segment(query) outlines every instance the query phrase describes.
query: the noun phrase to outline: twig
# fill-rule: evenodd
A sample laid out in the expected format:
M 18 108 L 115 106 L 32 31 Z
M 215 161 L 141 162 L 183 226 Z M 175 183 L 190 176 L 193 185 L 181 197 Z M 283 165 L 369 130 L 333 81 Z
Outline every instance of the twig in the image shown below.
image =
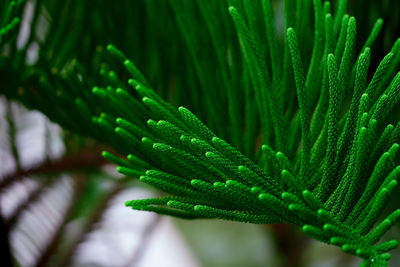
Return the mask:
M 282 257 L 283 261 L 281 266 L 290 267 L 297 267 L 301 266 L 301 257 L 304 251 L 307 247 L 309 239 L 306 235 L 297 235 L 292 225 L 284 224 L 275 224 L 273 225 L 268 225 L 267 228 L 272 230 L 272 234 L 275 240 L 278 250 Z
M 141 236 L 140 241 L 137 248 L 134 253 L 131 260 L 127 263 L 126 267 L 132 266 L 130 267 L 138 266 L 145 250 L 147 247 L 149 243 L 151 235 L 159 223 L 161 218 L 156 213 L 152 221 L 147 225 L 145 229 L 142 233 Z
M 9 136 L 9 142 L 11 146 L 11 150 L 13 157 L 15 161 L 17 171 L 21 170 L 21 166 L 20 163 L 18 150 L 16 144 L 16 126 L 13 118 L 13 114 L 12 110 L 11 103 L 9 100 L 7 103 L 7 110 L 6 117 L 9 129 L 8 128 Z
M 85 179 L 80 175 L 75 176 L 75 188 L 73 198 L 73 200 L 64 216 L 64 220 L 59 226 L 57 230 L 53 235 L 52 239 L 45 248 L 42 253 L 37 260 L 34 266 L 38 267 L 45 266 L 49 260 L 56 250 L 60 242 L 61 237 L 69 218 L 75 210 L 76 207 L 79 202 L 80 196 L 83 191 L 83 186 Z
M 40 164 L 27 170 L 21 170 L 14 173 L 3 178 L 0 183 L 0 190 L 19 180 L 25 179 L 29 175 L 39 174 L 58 173 L 62 171 L 67 171 L 85 169 L 94 167 L 98 167 L 103 164 L 107 162 L 105 159 L 101 157 L 101 153 L 92 151 L 90 152 L 83 152 L 76 156 L 72 156 L 66 157 L 58 161 L 52 162 L 45 162 L 44 164 Z
M 15 225 L 23 211 L 30 205 L 33 203 L 38 200 L 42 193 L 51 183 L 55 181 L 55 180 L 51 181 L 48 179 L 37 187 L 36 189 L 31 192 L 30 193 L 27 199 L 20 204 L 19 205 L 14 211 L 14 213 L 8 218 L 6 222 L 5 222 L 10 232 Z
M 77 247 L 86 239 L 87 235 L 92 229 L 95 224 L 101 220 L 101 217 L 107 206 L 109 202 L 123 187 L 123 182 L 121 181 L 112 188 L 96 208 L 89 220 L 86 224 L 84 228 L 79 235 L 79 236 L 72 245 L 64 254 L 61 260 L 58 261 L 57 266 L 70 266 L 72 261 L 73 256 Z

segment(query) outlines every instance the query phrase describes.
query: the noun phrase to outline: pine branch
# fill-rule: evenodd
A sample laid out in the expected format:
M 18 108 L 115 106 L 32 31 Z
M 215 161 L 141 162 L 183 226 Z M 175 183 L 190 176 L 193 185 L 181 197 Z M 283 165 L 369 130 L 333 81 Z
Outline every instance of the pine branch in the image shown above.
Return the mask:
M 65 128 L 108 144 L 120 155 L 103 152 L 106 159 L 118 165 L 117 171 L 168 193 L 166 197 L 129 201 L 125 204 L 134 209 L 185 218 L 214 218 L 259 224 L 288 223 L 296 225 L 316 240 L 340 247 L 344 252 L 364 258 L 364 266 L 387 266 L 388 252 L 399 245 L 395 239 L 378 244 L 388 229 L 400 219 L 400 210 L 396 210 L 383 220 L 379 220 L 397 184 L 400 171 L 398 164 L 400 128 L 398 118 L 389 116 L 397 108 L 400 91 L 400 74 L 396 74 L 400 59 L 400 42 L 396 42 L 391 51 L 381 62 L 369 81 L 368 77 L 372 46 L 382 26 L 379 19 L 359 51 L 356 45 L 356 19 L 346 14 L 347 0 L 340 0 L 332 14 L 330 2 L 310 1 L 286 1 L 285 6 L 285 38 L 280 51 L 274 27 L 273 8 L 269 1 L 229 1 L 229 8 L 224 4 L 178 4 L 172 0 L 165 9 L 172 12 L 188 55 L 185 59 L 193 70 L 181 72 L 191 86 L 169 88 L 195 108 L 195 113 L 181 106 L 177 109 L 152 89 L 152 83 L 124 53 L 112 45 L 96 50 L 105 64 L 96 69 L 97 75 L 88 75 L 94 68 L 81 63 L 61 64 L 71 52 L 68 47 L 59 52 L 60 56 L 54 58 L 62 67 L 61 71 L 50 71 L 50 59 L 42 59 L 26 84 L 16 92 L 12 86 L 5 88 L 5 93 L 20 100 L 28 106 L 42 111 Z M 195 18 L 206 23 L 207 27 L 192 31 L 188 22 Z M 217 26 L 211 13 L 223 15 L 223 24 Z M 203 48 L 201 40 L 209 38 L 211 51 Z M 221 79 L 215 78 L 215 66 L 221 69 Z M 49 45 L 50 56 L 58 47 Z M 51 30 L 56 44 L 60 37 Z M 233 20 L 228 23 L 228 13 Z M 261 23 L 256 20 L 261 15 Z
M 72 171 L 76 170 L 92 168 L 96 168 L 100 166 L 105 163 L 104 159 L 96 152 L 88 151 L 90 152 L 83 152 L 75 156 L 69 156 L 57 161 L 53 162 L 47 162 L 38 165 L 26 170 L 20 170 L 12 174 L 4 176 L 0 182 L 0 189 L 4 189 L 9 186 L 13 183 L 19 181 L 28 177 L 31 175 L 42 174 L 46 174 L 57 173 L 65 171 Z
M 25 0 L 14 0 L 10 1 L 5 1 L 1 4 L 0 15 L 0 43 L 1 45 L 10 41 L 15 35 L 16 28 L 19 26 L 21 19 L 17 16 L 20 12 Z

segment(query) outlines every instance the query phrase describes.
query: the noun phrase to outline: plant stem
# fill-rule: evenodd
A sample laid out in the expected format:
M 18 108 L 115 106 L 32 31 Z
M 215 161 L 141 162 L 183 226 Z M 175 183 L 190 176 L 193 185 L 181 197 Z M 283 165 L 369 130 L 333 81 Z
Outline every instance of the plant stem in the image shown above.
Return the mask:
M 278 250 L 281 255 L 282 264 L 280 265 L 283 267 L 298 267 L 302 266 L 301 262 L 301 258 L 307 246 L 309 240 L 307 236 L 300 234 L 296 233 L 294 226 L 287 224 L 275 224 L 271 225 L 266 226 L 271 232 Z

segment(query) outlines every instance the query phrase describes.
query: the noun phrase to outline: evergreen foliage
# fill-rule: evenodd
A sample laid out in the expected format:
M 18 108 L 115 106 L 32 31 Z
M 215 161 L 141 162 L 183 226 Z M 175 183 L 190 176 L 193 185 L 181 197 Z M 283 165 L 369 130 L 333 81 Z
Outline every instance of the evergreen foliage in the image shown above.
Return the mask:
M 115 43 L 121 50 L 112 45 L 94 48 L 103 31 L 112 33 L 106 14 L 93 11 L 81 19 L 97 21 L 92 28 L 62 35 L 64 28 L 71 26 L 74 18 L 86 13 L 90 7 L 84 3 L 78 4 L 77 14 L 67 14 L 63 20 L 52 23 L 41 46 L 38 61 L 32 65 L 24 63 L 30 42 L 41 41 L 33 34 L 23 48 L 17 48 L 12 39 L 20 19 L 12 17 L 24 1 L 5 1 L 0 12 L 0 39 L 5 51 L 1 60 L 2 92 L 8 97 L 17 99 L 30 108 L 39 110 L 68 130 L 109 144 L 116 152 L 103 152 L 105 158 L 119 166 L 117 171 L 155 187 L 166 193 L 163 197 L 126 201 L 126 207 L 184 218 L 214 218 L 259 224 L 288 223 L 297 225 L 307 234 L 319 241 L 341 247 L 344 252 L 364 258 L 363 266 L 386 266 L 390 256 L 388 252 L 398 246 L 398 240 L 380 241 L 383 236 L 400 218 L 400 209 L 381 218 L 399 178 L 400 124 L 395 112 L 400 98 L 400 76 L 397 72 L 400 59 L 400 40 L 396 42 L 374 71 L 370 64 L 374 41 L 378 38 L 383 22 L 379 19 L 364 40 L 358 37 L 356 18 L 346 14 L 347 0 L 339 0 L 336 5 L 318 0 L 285 1 L 284 18 L 284 35 L 279 29 L 276 7 L 269 0 L 251 1 L 148 1 L 117 7 L 112 12 L 146 9 L 147 16 L 136 18 L 130 14 L 119 22 L 125 29 L 143 24 L 153 26 L 143 31 L 148 34 L 145 41 L 127 32 L 114 33 L 105 41 Z M 46 6 L 51 14 L 62 14 L 63 4 Z M 32 30 L 40 23 L 37 14 L 33 17 Z M 138 68 L 129 57 L 138 58 Z M 192 28 L 190 23 L 200 23 L 201 27 Z

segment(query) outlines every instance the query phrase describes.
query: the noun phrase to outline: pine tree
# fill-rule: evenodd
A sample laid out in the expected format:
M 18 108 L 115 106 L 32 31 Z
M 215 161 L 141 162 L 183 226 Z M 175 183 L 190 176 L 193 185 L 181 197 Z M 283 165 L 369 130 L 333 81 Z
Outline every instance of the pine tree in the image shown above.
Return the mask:
M 39 110 L 67 130 L 109 145 L 113 151 L 103 152 L 102 157 L 119 166 L 116 171 L 162 190 L 166 195 L 158 198 L 130 200 L 124 204 L 134 209 L 185 218 L 212 218 L 259 224 L 287 223 L 301 227 L 302 231 L 316 240 L 339 247 L 345 252 L 363 258 L 362 266 L 387 266 L 391 250 L 398 246 L 398 240 L 380 241 L 383 236 L 400 218 L 400 209 L 382 217 L 400 175 L 399 156 L 400 125 L 397 114 L 400 95 L 400 76 L 397 72 L 400 60 L 400 43 L 398 39 L 376 68 L 370 63 L 383 21 L 378 19 L 367 37 L 360 38 L 355 17 L 346 14 L 347 0 L 341 0 L 335 5 L 317 0 L 284 1 L 284 11 L 281 15 L 270 0 L 244 1 L 137 1 L 124 6 L 101 0 L 101 11 L 93 10 L 89 3 L 78 2 L 75 14 L 64 13 L 64 4 L 56 4 L 51 1 L 37 1 L 37 5 L 43 5 L 50 14 L 58 15 L 60 19 L 52 21 L 44 37 L 40 37 L 40 9 L 34 14 L 31 24 L 32 33 L 26 43 L 18 47 L 15 40 L 23 1 L 4 1 L 0 14 L 0 43 L 4 50 L 1 61 L 1 92 L 11 99 L 16 99 L 29 108 Z M 26 59 L 30 44 L 40 43 L 39 57 L 35 63 L 28 63 Z M 142 35 L 132 34 L 131 27 L 139 27 Z M 117 21 L 113 20 L 118 14 L 126 15 Z M 104 12 L 108 6 L 114 7 L 109 13 Z

